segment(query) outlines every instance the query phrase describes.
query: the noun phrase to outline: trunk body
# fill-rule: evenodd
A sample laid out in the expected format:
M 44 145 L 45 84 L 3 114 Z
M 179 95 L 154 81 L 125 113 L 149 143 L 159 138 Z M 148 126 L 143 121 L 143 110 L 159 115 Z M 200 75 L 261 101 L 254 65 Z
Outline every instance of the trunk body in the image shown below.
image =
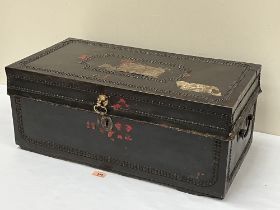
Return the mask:
M 68 39 L 7 67 L 8 93 L 11 97 L 16 142 L 21 148 L 49 156 L 85 164 L 105 170 L 169 186 L 185 192 L 219 198 L 224 197 L 251 144 L 253 132 L 257 97 L 260 91 L 259 83 L 260 73 L 259 65 L 173 54 L 74 39 Z

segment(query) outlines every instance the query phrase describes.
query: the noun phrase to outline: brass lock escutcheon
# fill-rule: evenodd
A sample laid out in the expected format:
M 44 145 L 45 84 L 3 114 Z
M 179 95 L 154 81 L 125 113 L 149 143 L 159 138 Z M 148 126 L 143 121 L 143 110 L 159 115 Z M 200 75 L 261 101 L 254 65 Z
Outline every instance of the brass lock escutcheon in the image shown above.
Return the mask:
M 97 119 L 98 124 L 107 131 L 111 130 L 113 126 L 112 120 L 111 117 L 107 116 L 107 112 L 108 98 L 107 96 L 102 94 L 98 96 L 97 101 L 93 108 L 95 112 L 101 116 L 99 119 Z

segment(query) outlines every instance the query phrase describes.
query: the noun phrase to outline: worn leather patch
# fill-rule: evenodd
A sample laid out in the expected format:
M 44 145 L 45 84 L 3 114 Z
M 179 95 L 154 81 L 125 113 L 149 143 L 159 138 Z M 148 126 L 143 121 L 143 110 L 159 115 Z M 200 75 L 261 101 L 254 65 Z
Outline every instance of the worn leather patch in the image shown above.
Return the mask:
M 154 67 L 149 65 L 145 65 L 140 63 L 135 62 L 131 60 L 126 59 L 122 59 L 124 60 L 121 60 L 119 65 L 113 66 L 115 65 L 108 64 L 106 63 L 99 66 L 105 68 L 109 70 L 119 71 L 123 72 L 139 74 L 141 75 L 153 77 L 157 78 L 158 77 L 163 73 L 166 71 L 166 70 L 160 67 Z
M 222 96 L 222 95 L 218 87 L 195 83 L 191 83 L 184 81 L 177 81 L 176 83 L 178 88 L 179 87 L 182 90 L 184 90 L 196 92 L 201 93 L 206 93 L 215 96 Z

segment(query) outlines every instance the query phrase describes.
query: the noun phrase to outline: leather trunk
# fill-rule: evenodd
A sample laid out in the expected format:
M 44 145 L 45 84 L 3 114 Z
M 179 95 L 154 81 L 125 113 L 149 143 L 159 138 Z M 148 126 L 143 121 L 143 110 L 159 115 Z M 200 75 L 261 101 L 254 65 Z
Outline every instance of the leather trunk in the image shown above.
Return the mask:
M 257 97 L 260 92 L 260 65 L 183 55 L 75 39 L 70 38 L 6 67 L 8 93 L 11 99 L 16 143 L 23 149 L 53 157 L 76 162 L 127 176 L 145 180 L 164 185 L 189 193 L 219 198 L 224 197 L 252 142 Z

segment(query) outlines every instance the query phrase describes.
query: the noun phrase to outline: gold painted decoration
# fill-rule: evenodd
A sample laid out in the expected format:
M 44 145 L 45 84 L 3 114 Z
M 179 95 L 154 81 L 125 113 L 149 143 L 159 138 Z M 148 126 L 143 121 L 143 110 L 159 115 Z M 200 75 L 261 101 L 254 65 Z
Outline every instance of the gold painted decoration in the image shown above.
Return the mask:
M 134 62 L 134 61 L 126 59 L 122 60 L 121 60 L 120 64 L 116 66 L 114 66 L 110 64 L 103 64 L 99 66 L 105 68 L 109 70 L 125 72 L 138 74 L 146 76 L 148 76 L 156 78 L 158 77 L 165 72 L 165 69 L 159 67 L 155 67 Z
M 210 94 L 214 96 L 220 96 L 222 95 L 220 91 L 216 86 L 212 86 L 201 84 L 195 83 L 191 83 L 184 81 L 177 81 L 176 83 L 178 88 L 179 87 L 182 91 L 183 90 L 191 91 L 201 93 L 206 93 Z

